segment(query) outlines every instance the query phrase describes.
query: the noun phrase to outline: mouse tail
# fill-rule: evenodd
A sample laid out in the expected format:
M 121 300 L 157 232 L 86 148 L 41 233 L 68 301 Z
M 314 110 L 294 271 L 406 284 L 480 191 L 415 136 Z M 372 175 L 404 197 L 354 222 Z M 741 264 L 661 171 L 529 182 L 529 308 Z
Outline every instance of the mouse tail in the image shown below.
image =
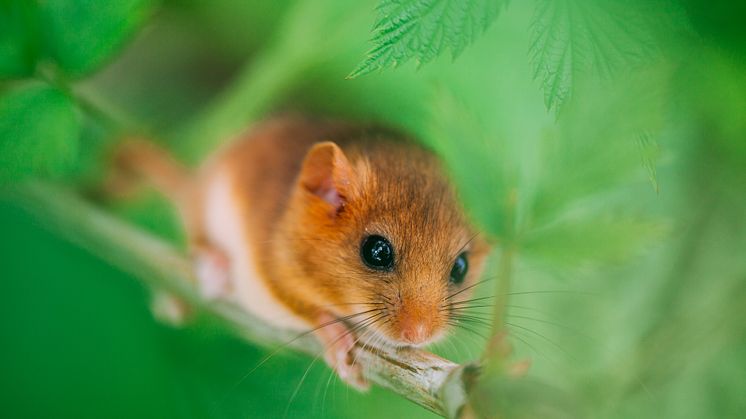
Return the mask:
M 119 186 L 125 190 L 129 189 L 137 183 L 145 183 L 151 185 L 170 200 L 180 207 L 184 204 L 185 194 L 192 179 L 190 171 L 184 166 L 173 158 L 170 153 L 152 142 L 141 139 L 128 139 L 119 146 L 114 154 L 113 165 L 118 177 L 121 181 Z
M 178 161 L 165 149 L 150 141 L 140 138 L 127 138 L 115 148 L 110 160 L 111 170 L 104 186 L 109 194 L 123 198 L 132 194 L 135 190 L 144 185 L 151 186 L 168 199 L 179 213 L 185 228 L 190 249 L 194 251 L 204 241 L 197 215 L 198 208 L 193 197 L 194 177 L 192 171 Z M 157 319 L 172 326 L 182 326 L 193 317 L 194 309 L 181 298 L 164 289 L 153 287 L 151 298 L 151 311 Z

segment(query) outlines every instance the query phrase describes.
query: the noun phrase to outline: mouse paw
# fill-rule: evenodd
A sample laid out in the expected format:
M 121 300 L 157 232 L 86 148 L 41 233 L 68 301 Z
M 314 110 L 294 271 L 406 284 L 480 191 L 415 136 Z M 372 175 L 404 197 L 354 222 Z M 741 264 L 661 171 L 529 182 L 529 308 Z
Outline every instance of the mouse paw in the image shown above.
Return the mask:
M 355 356 L 354 352 L 356 340 L 355 336 L 351 333 L 345 325 L 341 323 L 334 323 L 320 328 L 316 332 L 324 347 L 324 356 L 328 365 L 335 370 L 339 377 L 346 383 L 360 391 L 367 391 L 370 387 L 369 382 L 364 378 L 362 366 L 355 362 Z M 320 320 L 320 324 L 325 324 L 336 319 L 332 316 L 327 314 L 322 316 Z
M 156 319 L 173 327 L 180 327 L 185 324 L 191 312 L 190 308 L 187 303 L 175 296 L 163 290 L 155 290 L 152 295 L 150 305 L 151 311 Z
M 203 297 L 209 300 L 227 298 L 230 294 L 231 289 L 230 276 L 230 267 L 228 259 L 224 253 L 212 248 L 203 248 L 196 252 L 195 261 L 195 273 L 198 280 L 198 284 L 200 293 Z

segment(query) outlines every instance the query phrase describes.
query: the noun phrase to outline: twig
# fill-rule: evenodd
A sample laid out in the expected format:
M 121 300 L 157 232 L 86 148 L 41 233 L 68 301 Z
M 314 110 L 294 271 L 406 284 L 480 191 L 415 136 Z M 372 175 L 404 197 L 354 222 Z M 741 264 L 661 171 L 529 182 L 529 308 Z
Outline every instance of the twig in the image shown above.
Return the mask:
M 489 370 L 502 368 L 502 363 L 509 354 L 510 350 L 506 343 L 505 339 L 507 332 L 505 323 L 512 284 L 512 276 L 514 253 L 515 223 L 515 210 L 517 202 L 517 193 L 515 189 L 510 189 L 507 197 L 505 214 L 506 236 L 506 241 L 503 245 L 500 260 L 500 269 L 497 279 L 491 335 L 481 359 Z
M 268 346 L 276 346 L 292 340 L 298 333 L 268 326 L 248 313 L 226 303 L 207 302 L 201 299 L 194 286 L 195 282 L 190 261 L 169 245 L 92 205 L 71 192 L 49 184 L 33 183 L 14 191 L 13 195 L 19 203 L 54 230 L 72 242 L 82 247 L 116 267 L 129 273 L 154 287 L 165 289 L 221 319 L 233 330 L 250 342 Z M 374 383 L 386 388 L 442 416 L 455 417 L 466 401 L 463 379 L 464 367 L 425 351 L 410 349 L 399 350 L 359 347 L 357 349 L 357 360 L 363 367 L 365 376 Z M 317 341 L 309 335 L 292 341 L 287 347 L 303 352 L 315 354 L 321 349 Z

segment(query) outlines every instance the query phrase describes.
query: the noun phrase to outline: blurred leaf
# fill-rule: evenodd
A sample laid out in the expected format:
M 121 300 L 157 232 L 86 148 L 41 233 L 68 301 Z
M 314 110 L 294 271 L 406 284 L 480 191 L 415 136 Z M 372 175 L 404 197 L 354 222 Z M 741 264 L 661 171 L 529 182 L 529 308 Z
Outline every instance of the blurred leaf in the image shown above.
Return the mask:
M 654 139 L 658 137 L 666 125 L 665 115 L 668 96 L 668 78 L 672 73 L 666 64 L 654 68 L 634 72 L 618 77 L 613 86 L 605 87 L 599 82 L 584 81 L 575 86 L 585 99 L 567 104 L 557 125 L 558 131 L 549 132 L 537 152 L 541 153 L 543 163 L 538 167 L 537 182 L 538 186 L 532 200 L 532 217 L 537 226 L 555 219 L 575 202 L 582 200 L 592 202 L 609 202 L 609 196 L 604 194 L 625 184 L 630 185 L 642 180 L 644 174 L 651 178 L 657 150 Z M 639 139 L 641 135 L 647 136 L 650 142 L 641 157 Z M 597 211 L 605 211 L 598 206 Z
M 22 0 L 3 0 L 0 4 L 0 80 L 30 75 L 33 71 L 35 62 L 35 46 L 32 3 Z
M 438 56 L 444 50 L 449 48 L 455 58 L 480 35 L 485 31 L 507 4 L 507 0 L 383 0 L 378 7 L 379 18 L 374 27 L 374 48 L 369 52 L 367 58 L 347 77 L 352 78 L 388 67 L 394 67 L 414 58 L 421 64 L 427 63 Z
M 532 25 L 532 37 L 529 52 L 535 78 L 541 82 L 546 108 L 559 111 L 563 104 L 573 96 L 576 79 L 585 75 L 598 75 L 605 78 L 609 78 L 645 61 L 658 52 L 661 46 L 656 32 L 669 27 L 671 21 L 665 1 L 579 0 L 539 0 Z
M 659 191 L 659 185 L 657 179 L 657 170 L 656 166 L 659 155 L 659 147 L 657 141 L 647 132 L 643 132 L 637 136 L 637 144 L 639 148 L 643 164 L 648 173 L 649 180 L 657 194 Z
M 430 130 L 425 137 L 430 144 L 445 160 L 463 201 L 478 225 L 493 237 L 505 238 L 513 228 L 506 215 L 509 211 L 507 207 L 509 191 L 513 179 L 511 166 L 501 164 L 506 154 L 504 142 L 499 139 L 489 138 L 480 120 L 462 103 L 452 94 L 446 90 L 440 90 L 430 101 L 433 105 L 429 126 Z
M 578 87 L 586 99 L 569 104 L 562 119 L 539 132 L 540 138 L 522 138 L 516 141 L 483 122 L 479 116 L 498 113 L 497 108 L 478 113 L 447 91 L 440 91 L 431 102 L 435 108 L 426 137 L 446 161 L 464 202 L 474 218 L 488 233 L 504 242 L 515 232 L 519 251 L 530 261 L 552 271 L 603 266 L 624 261 L 663 236 L 666 228 L 661 219 L 652 216 L 643 210 L 646 201 L 655 198 L 654 194 L 634 195 L 640 199 L 624 199 L 625 192 L 643 190 L 645 175 L 651 168 L 641 165 L 640 150 L 635 141 L 641 133 L 657 133 L 661 130 L 666 88 L 665 77 L 671 74 L 667 66 L 620 76 L 615 87 L 601 89 L 597 83 L 581 83 Z M 654 171 L 653 151 L 646 150 L 649 161 Z M 511 210 L 511 202 L 518 204 Z
M 711 139 L 720 142 L 730 150 L 722 156 L 728 159 L 740 159 L 741 168 L 746 166 L 746 141 L 743 141 L 743 134 L 746 130 L 746 112 L 742 111 L 746 106 L 746 61 L 740 60 L 720 49 L 707 48 L 702 50 L 687 63 L 684 71 L 677 74 L 678 78 L 674 87 L 683 94 L 697 121 L 707 127 Z
M 708 0 L 682 0 L 682 4 L 695 31 L 707 41 L 711 42 L 721 49 L 738 54 L 742 60 L 746 57 L 746 31 L 744 31 L 744 22 L 746 18 L 746 2 L 730 1 L 715 2 Z
M 504 374 L 493 374 L 482 376 L 470 394 L 470 405 L 476 418 L 486 418 L 533 419 L 537 418 L 554 419 L 565 419 L 585 417 L 570 396 L 559 389 L 534 379 L 524 377 L 517 378 Z
M 76 77 L 82 76 L 95 70 L 111 57 L 145 20 L 152 7 L 152 0 L 118 0 L 108 1 L 86 0 L 46 0 L 39 3 L 40 27 L 44 29 L 42 34 L 47 52 L 68 75 Z
M 662 236 L 665 230 L 659 221 L 626 215 L 604 214 L 590 214 L 579 212 L 551 225 L 530 231 L 521 241 L 524 253 L 527 257 L 553 268 L 576 269 L 597 266 L 607 266 L 614 263 L 622 262 Z
M 80 125 L 73 103 L 69 97 L 59 90 L 45 85 L 34 84 L 6 93 L 0 102 L 0 182 L 18 181 L 31 176 L 54 176 L 63 174 L 71 167 L 77 150 Z

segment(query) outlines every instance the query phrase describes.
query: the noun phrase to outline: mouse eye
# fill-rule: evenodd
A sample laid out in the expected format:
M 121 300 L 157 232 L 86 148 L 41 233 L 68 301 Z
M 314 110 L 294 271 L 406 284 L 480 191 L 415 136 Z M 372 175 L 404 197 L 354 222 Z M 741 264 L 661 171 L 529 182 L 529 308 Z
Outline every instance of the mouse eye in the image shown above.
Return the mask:
M 466 253 L 461 253 L 455 261 L 450 273 L 450 277 L 449 281 L 453 284 L 458 285 L 462 283 L 468 271 L 468 263 Z
M 384 237 L 377 235 L 372 235 L 365 238 L 362 242 L 360 250 L 361 257 L 364 263 L 369 267 L 376 270 L 389 270 L 393 267 L 394 255 L 393 247 L 389 241 Z

